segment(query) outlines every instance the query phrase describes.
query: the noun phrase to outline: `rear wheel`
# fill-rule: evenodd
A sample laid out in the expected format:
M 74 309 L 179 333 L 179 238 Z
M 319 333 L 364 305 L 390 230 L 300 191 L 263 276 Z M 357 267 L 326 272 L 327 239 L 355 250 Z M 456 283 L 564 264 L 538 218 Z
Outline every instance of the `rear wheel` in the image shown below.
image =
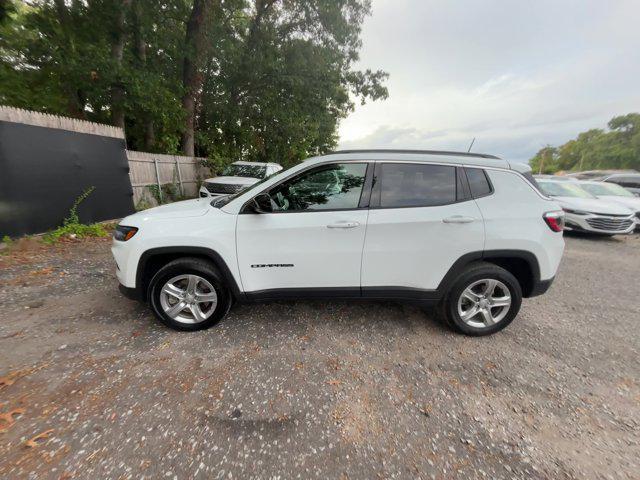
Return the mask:
M 489 335 L 505 328 L 517 315 L 521 306 L 522 296 L 521 288 L 518 281 L 511 273 L 500 267 L 489 263 L 480 263 L 471 267 L 458 278 L 446 296 L 441 305 L 441 313 L 448 325 L 458 332 L 473 336 Z
M 229 310 L 231 303 L 230 293 L 217 269 L 210 263 L 204 260 L 196 258 L 182 258 L 170 262 L 159 270 L 152 279 L 149 286 L 149 299 L 153 312 L 160 321 L 171 328 L 178 330 L 192 331 L 208 328 L 220 321 Z

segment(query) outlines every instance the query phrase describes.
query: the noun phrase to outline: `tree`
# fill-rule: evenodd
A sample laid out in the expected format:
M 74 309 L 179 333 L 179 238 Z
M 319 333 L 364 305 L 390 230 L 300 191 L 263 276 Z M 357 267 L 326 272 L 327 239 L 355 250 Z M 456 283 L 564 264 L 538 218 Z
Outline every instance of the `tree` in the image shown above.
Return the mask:
M 195 147 L 195 129 L 197 96 L 202 86 L 204 79 L 201 69 L 204 54 L 207 24 L 211 21 L 210 17 L 214 4 L 214 0 L 194 0 L 192 9 L 186 27 L 182 77 L 184 93 L 182 99 L 182 104 L 185 116 L 185 124 L 182 138 L 184 155 L 193 156 Z
M 608 130 L 596 129 L 591 129 L 578 135 L 576 139 L 569 141 L 557 148 L 548 146 L 540 150 L 530 161 L 534 171 L 539 171 L 542 163 L 544 173 L 553 173 L 559 171 L 578 171 L 594 169 L 640 169 L 640 114 L 631 113 L 626 115 L 614 117 L 608 124 Z
M 296 1 L 255 0 L 253 6 L 240 17 L 229 21 L 226 29 L 216 32 L 223 37 L 215 42 L 224 54 L 212 59 L 209 68 L 215 73 L 207 76 L 203 89 L 200 123 L 204 127 L 199 142 L 214 157 L 265 161 L 269 160 L 291 165 L 310 155 L 325 152 L 335 147 L 337 140 L 336 132 L 338 123 L 353 107 L 353 98 L 359 98 L 361 102 L 386 98 L 388 93 L 383 84 L 388 75 L 380 71 L 353 71 L 351 67 L 358 58 L 360 27 L 363 19 L 370 11 L 369 2 L 356 0 L 337 2 L 332 0 Z
M 207 156 L 222 164 L 238 159 L 278 161 L 290 165 L 311 154 L 324 152 L 336 146 L 338 122 L 353 108 L 353 102 L 383 99 L 388 95 L 384 84 L 387 74 L 381 71 L 357 71 L 352 68 L 358 57 L 361 24 L 370 11 L 370 0 L 38 0 L 27 3 L 16 0 L 4 0 L 0 25 L 0 103 L 123 126 L 129 148 Z

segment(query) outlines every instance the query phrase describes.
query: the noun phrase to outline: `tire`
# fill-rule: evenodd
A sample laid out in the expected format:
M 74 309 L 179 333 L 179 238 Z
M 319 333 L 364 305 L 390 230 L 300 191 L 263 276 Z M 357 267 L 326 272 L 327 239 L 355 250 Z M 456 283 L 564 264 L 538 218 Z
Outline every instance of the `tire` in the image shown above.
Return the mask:
M 517 315 L 520 309 L 522 300 L 522 291 L 518 280 L 508 271 L 496 265 L 482 262 L 473 264 L 458 277 L 449 290 L 440 305 L 440 316 L 449 327 L 460 333 L 471 336 L 483 336 L 495 333 L 503 329 L 511 323 Z M 474 306 L 479 309 L 476 315 L 463 319 L 460 312 L 472 315 Z M 488 298 L 483 298 L 494 281 L 496 282 L 493 289 Z M 469 287 L 473 287 L 471 291 L 462 298 Z M 487 318 L 486 311 L 490 312 L 491 321 Z M 492 307 L 493 303 L 499 306 Z
M 212 263 L 198 258 L 185 257 L 171 261 L 161 268 L 152 278 L 148 288 L 148 294 L 149 302 L 155 316 L 164 324 L 172 329 L 184 331 L 194 331 L 208 328 L 219 322 L 228 312 L 232 302 L 232 297 L 229 290 L 225 284 L 223 277 Z M 177 311 L 173 316 L 169 314 L 174 306 Z

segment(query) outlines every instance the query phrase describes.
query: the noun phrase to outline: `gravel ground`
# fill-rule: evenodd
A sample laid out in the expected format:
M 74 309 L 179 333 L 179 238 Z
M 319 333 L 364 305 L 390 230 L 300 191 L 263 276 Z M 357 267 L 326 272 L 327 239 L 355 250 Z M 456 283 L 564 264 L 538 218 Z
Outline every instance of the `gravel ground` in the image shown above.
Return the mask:
M 609 240 L 570 237 L 558 278 L 548 295 L 525 301 L 519 317 L 504 331 L 489 338 L 469 338 L 449 332 L 419 308 L 391 303 L 285 302 L 235 306 L 225 320 L 207 332 L 175 333 L 157 323 L 146 307 L 119 295 L 106 240 L 83 241 L 0 256 L 0 478 L 266 478 L 332 478 L 355 479 L 392 478 L 639 478 L 640 466 L 640 307 L 639 302 L 640 236 Z

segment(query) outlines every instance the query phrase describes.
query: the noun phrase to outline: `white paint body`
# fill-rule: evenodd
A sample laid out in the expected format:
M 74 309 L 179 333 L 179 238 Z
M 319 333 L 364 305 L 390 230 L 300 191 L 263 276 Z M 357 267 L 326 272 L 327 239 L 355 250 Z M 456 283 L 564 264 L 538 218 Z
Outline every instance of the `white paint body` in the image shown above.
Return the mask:
M 118 265 L 117 278 L 126 287 L 136 287 L 136 271 L 140 257 L 146 250 L 159 247 L 205 247 L 218 253 L 226 263 L 242 292 L 289 288 L 372 287 L 408 288 L 435 290 L 455 262 L 466 253 L 488 250 L 522 250 L 534 254 L 540 266 L 540 280 L 549 280 L 555 276 L 564 247 L 561 233 L 552 232 L 542 219 L 545 212 L 560 210 L 557 204 L 537 191 L 521 174 L 525 167 L 512 165 L 503 160 L 440 155 L 377 153 L 346 153 L 313 158 L 268 179 L 260 185 L 241 194 L 221 208 L 211 207 L 209 198 L 185 201 L 140 212 L 122 220 L 120 224 L 139 228 L 138 232 L 129 242 L 114 241 L 112 251 Z M 495 190 L 491 195 L 442 206 L 377 209 L 362 208 L 343 211 L 315 211 L 268 213 L 241 213 L 243 206 L 258 194 L 302 171 L 317 165 L 357 159 L 372 163 L 390 161 L 434 163 L 486 168 Z

